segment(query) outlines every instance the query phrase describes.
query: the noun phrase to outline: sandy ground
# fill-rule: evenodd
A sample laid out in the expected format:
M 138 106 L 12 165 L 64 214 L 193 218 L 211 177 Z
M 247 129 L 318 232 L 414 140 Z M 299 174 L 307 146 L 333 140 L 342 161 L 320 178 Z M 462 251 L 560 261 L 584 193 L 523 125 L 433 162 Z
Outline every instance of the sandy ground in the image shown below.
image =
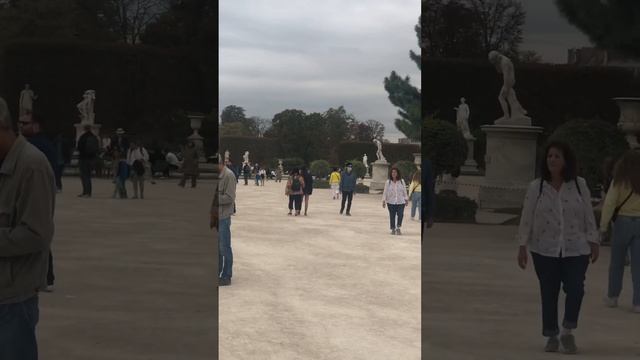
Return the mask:
M 531 264 L 524 272 L 517 267 L 516 258 L 515 227 L 436 224 L 432 231 L 428 232 L 424 240 L 422 281 L 423 293 L 423 359 L 483 360 L 490 359 L 554 359 L 564 355 L 542 353 L 545 340 L 541 334 L 541 309 L 537 279 Z M 586 292 L 578 328 L 575 333 L 580 359 L 640 359 L 640 314 L 631 314 L 631 282 L 628 267 L 625 276 L 624 287 L 619 309 L 604 308 L 602 300 L 606 292 L 609 257 L 609 248 L 603 247 L 600 260 L 590 267 L 587 273 Z
M 311 197 L 309 217 L 287 217 L 287 198 L 284 194 L 284 183 L 267 182 L 266 187 L 238 185 L 237 214 L 232 217 L 232 245 L 234 252 L 233 286 L 220 288 L 220 360 L 250 359 L 368 359 L 408 359 L 420 359 L 420 224 L 409 220 L 407 210 L 402 236 L 390 236 L 387 210 L 382 208 L 380 195 L 355 195 L 351 218 L 339 215 L 339 202 L 331 199 L 330 190 L 316 189 Z
M 107 180 L 94 180 L 94 198 L 79 200 L 80 183 L 78 178 L 64 178 L 64 192 L 57 197 L 56 220 L 56 234 L 53 247 L 57 280 L 55 293 L 40 294 L 41 314 L 38 330 L 40 358 L 46 360 L 152 359 L 156 360 L 195 359 L 216 359 L 217 347 L 217 289 L 215 285 L 216 249 L 215 234 L 208 229 L 210 202 L 212 198 L 212 182 L 204 183 L 194 190 L 178 188 L 175 181 L 160 182 L 156 185 L 147 184 L 145 200 L 111 200 L 113 185 Z

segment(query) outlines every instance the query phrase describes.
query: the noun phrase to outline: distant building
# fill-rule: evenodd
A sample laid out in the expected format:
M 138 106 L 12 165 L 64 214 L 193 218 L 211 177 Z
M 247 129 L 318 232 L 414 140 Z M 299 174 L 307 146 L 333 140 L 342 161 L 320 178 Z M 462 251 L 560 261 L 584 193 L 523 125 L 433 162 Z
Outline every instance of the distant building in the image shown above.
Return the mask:
M 619 52 L 592 47 L 584 47 L 582 48 L 573 48 L 568 50 L 568 59 L 567 63 L 571 65 L 584 66 L 603 66 L 620 67 L 633 68 L 637 74 L 640 69 L 640 60 L 627 57 L 619 53 Z

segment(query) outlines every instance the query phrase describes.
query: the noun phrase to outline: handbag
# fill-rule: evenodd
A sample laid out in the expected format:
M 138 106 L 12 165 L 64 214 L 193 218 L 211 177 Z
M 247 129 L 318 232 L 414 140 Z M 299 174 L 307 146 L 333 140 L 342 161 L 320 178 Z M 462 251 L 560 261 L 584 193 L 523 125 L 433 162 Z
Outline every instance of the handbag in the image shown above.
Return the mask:
M 621 204 L 615 208 L 613 214 L 611 218 L 611 223 L 615 223 L 616 220 L 621 209 L 633 194 L 634 192 L 632 189 L 631 192 L 629 194 Z

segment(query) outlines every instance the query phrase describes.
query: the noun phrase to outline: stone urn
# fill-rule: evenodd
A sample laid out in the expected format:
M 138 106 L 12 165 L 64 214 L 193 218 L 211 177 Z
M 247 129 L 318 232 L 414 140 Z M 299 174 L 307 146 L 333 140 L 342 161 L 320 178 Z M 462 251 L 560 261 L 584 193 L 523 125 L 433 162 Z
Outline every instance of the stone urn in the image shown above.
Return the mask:
M 188 117 L 190 121 L 190 125 L 193 132 L 188 138 L 188 140 L 193 141 L 196 147 L 196 149 L 199 155 L 199 161 L 205 163 L 207 162 L 204 156 L 204 144 L 203 142 L 204 138 L 198 133 L 201 128 L 203 119 L 204 119 L 204 115 L 198 114 L 189 114 Z
M 612 98 L 617 104 L 620 110 L 620 115 L 618 123 L 618 127 L 624 134 L 629 145 L 632 149 L 640 147 L 640 143 L 638 141 L 638 134 L 640 134 L 640 98 L 622 97 Z

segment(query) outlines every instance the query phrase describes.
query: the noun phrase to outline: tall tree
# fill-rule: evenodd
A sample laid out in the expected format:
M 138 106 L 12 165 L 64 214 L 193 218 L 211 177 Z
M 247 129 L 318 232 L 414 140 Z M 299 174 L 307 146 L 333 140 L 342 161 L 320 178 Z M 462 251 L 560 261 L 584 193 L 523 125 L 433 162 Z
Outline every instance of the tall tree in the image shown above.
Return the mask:
M 246 120 L 245 109 L 239 106 L 235 105 L 228 105 L 222 110 L 220 117 L 222 123 L 240 122 L 242 123 Z
M 466 0 L 475 18 L 477 29 L 479 33 L 483 54 L 488 54 L 489 51 L 496 50 L 501 52 L 513 58 L 517 58 L 519 47 L 523 40 L 522 32 L 526 17 L 526 13 L 520 0 Z
M 422 44 L 427 57 L 452 58 L 475 58 L 482 57 L 482 48 L 475 15 L 467 5 L 459 0 L 423 0 L 424 11 L 421 16 Z
M 364 122 L 357 121 L 352 124 L 351 129 L 351 139 L 357 141 L 370 142 L 373 138 L 377 138 L 382 139 L 384 136 L 385 128 L 383 124 L 378 121 L 374 120 L 368 120 Z
M 398 112 L 400 118 L 395 119 L 395 127 L 399 130 L 408 138 L 415 141 L 420 141 L 421 128 L 422 124 L 421 107 L 421 99 L 420 90 L 411 84 L 409 76 L 402 78 L 393 70 L 389 77 L 384 78 L 384 87 L 388 94 L 388 98 L 393 105 L 399 108 Z M 423 44 L 421 26 L 415 26 L 415 30 L 419 45 Z M 417 65 L 420 69 L 420 57 L 410 53 L 410 57 Z
M 567 20 L 588 36 L 591 41 L 601 48 L 619 51 L 624 54 L 631 57 L 640 57 L 640 3 L 636 0 L 556 0 L 556 5 Z
M 135 44 L 139 43 L 144 32 L 148 26 L 157 20 L 160 16 L 168 10 L 171 4 L 169 0 L 107 0 L 107 4 L 111 10 L 111 15 L 113 19 L 114 32 L 118 34 L 121 41 L 131 44 Z

